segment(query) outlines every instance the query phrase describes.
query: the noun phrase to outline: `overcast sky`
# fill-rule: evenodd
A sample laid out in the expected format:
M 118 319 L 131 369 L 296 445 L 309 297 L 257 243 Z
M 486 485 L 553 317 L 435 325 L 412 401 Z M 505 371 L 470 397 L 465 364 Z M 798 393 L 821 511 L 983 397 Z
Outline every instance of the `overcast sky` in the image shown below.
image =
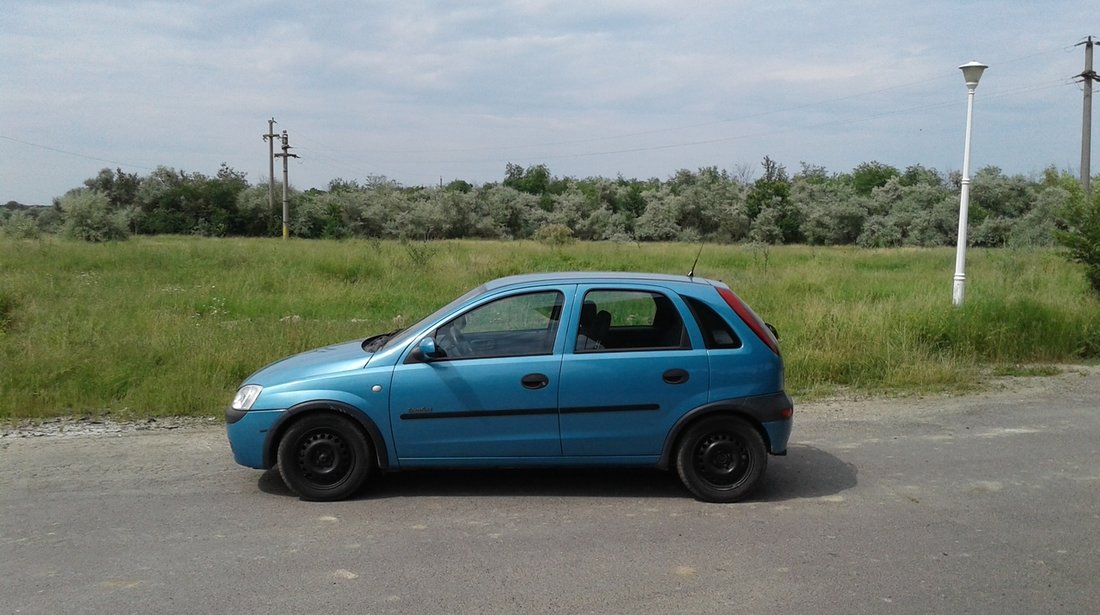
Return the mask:
M 958 65 L 975 59 L 989 65 L 976 94 L 972 165 L 1031 175 L 1050 165 L 1078 172 L 1083 92 L 1074 77 L 1084 69 L 1083 37 L 1100 33 L 1096 0 L 993 1 L 933 0 L 902 2 L 799 0 L 586 0 L 582 2 L 457 0 L 452 1 L 274 2 L 262 0 L 124 1 L 3 0 L 0 12 L 0 200 L 44 205 L 108 166 L 144 175 L 159 165 L 212 175 L 224 161 L 260 184 L 268 177 L 266 121 L 273 116 L 301 158 L 290 162 L 290 182 L 299 189 L 324 188 L 333 177 L 356 181 L 381 174 L 410 187 L 462 179 L 475 183 L 502 180 L 506 164 L 547 164 L 554 175 L 665 179 L 682 168 L 758 169 L 766 154 L 796 173 L 802 161 L 842 173 L 872 159 L 902 168 L 917 163 L 944 171 L 961 169 L 967 93 Z

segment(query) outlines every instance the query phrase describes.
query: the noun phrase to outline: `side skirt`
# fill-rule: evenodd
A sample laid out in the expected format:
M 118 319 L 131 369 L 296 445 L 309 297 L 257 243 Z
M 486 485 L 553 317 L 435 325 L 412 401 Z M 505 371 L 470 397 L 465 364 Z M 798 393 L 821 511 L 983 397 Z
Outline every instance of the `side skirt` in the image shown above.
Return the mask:
M 532 467 L 558 467 L 567 466 L 571 467 L 646 466 L 657 466 L 660 460 L 659 455 L 648 455 L 644 456 L 611 456 L 523 457 L 449 458 L 399 458 L 398 463 L 393 465 L 402 469 L 425 468 L 509 468 Z

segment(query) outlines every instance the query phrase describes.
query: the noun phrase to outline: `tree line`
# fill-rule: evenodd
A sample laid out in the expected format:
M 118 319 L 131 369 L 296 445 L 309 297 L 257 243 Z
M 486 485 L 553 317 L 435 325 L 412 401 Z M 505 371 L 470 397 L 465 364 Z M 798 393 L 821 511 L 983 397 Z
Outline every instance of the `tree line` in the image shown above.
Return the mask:
M 579 178 L 554 176 L 546 165 L 507 165 L 503 180 L 477 186 L 461 180 L 434 187 L 405 187 L 384 177 L 370 176 L 364 181 L 335 179 L 324 189 L 290 190 L 290 233 L 299 238 L 398 238 L 423 240 L 460 238 L 569 240 L 758 242 L 768 244 L 858 245 L 867 247 L 954 246 L 957 234 L 960 176 L 916 165 L 901 169 L 877 162 L 865 162 L 844 173 L 831 173 L 823 167 L 803 163 L 795 174 L 766 156 L 758 173 L 745 165 L 732 172 L 712 167 L 678 171 L 667 179 Z M 106 168 L 45 208 L 28 208 L 12 201 L 0 208 L 0 230 L 10 237 L 34 237 L 47 232 L 90 241 L 121 240 L 131 235 L 190 234 L 209 236 L 278 236 L 281 232 L 281 190 L 277 190 L 275 207 L 270 207 L 267 183 L 252 185 L 244 174 L 224 164 L 214 176 L 160 167 L 144 176 Z M 969 240 L 976 246 L 1042 246 L 1055 244 L 1060 215 L 1072 200 L 1078 183 L 1067 173 L 1049 167 L 1039 176 L 1007 175 L 996 167 L 985 167 L 972 176 Z

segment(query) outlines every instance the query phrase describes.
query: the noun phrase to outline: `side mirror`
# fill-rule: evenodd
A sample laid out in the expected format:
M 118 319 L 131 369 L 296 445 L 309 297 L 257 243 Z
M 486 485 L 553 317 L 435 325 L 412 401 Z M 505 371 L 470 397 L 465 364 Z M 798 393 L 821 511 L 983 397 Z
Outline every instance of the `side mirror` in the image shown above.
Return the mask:
M 443 353 L 437 346 L 434 339 L 431 337 L 424 337 L 418 344 L 417 349 L 425 360 L 430 360 L 442 357 Z

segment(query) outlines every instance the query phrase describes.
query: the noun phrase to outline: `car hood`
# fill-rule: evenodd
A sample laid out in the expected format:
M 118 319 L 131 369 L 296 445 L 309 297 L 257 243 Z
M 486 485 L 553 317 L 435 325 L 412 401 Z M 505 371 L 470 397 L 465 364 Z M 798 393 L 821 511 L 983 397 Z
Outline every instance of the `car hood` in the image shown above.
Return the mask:
M 363 368 L 373 354 L 364 350 L 362 346 L 364 340 L 358 339 L 308 351 L 279 360 L 259 370 L 248 379 L 246 383 L 270 386 L 308 379 L 320 375 L 331 374 Z

